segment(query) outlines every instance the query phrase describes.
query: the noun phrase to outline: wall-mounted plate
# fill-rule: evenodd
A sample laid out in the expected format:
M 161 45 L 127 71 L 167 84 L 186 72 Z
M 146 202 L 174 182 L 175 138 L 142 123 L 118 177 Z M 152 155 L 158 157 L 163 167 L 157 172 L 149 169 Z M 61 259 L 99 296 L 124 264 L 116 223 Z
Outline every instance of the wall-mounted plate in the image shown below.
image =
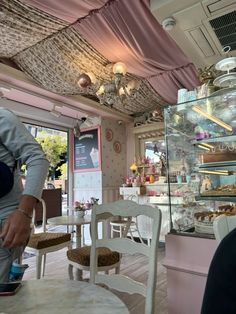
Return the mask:
M 121 143 L 119 141 L 115 141 L 113 145 L 114 150 L 116 153 L 120 153 L 121 151 Z
M 113 131 L 109 128 L 108 127 L 105 131 L 105 136 L 107 140 L 108 141 L 112 141 L 113 137 Z

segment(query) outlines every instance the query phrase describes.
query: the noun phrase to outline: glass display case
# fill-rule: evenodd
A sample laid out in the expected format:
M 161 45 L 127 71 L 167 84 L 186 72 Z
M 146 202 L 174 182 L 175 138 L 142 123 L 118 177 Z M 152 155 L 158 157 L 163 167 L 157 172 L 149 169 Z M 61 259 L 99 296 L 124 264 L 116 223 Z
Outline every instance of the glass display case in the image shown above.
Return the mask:
M 217 91 L 209 97 L 198 99 L 193 101 L 171 106 L 165 109 L 165 130 L 167 157 L 167 169 L 168 193 L 170 201 L 170 211 L 171 231 L 201 237 L 214 237 L 213 232 L 213 221 L 219 215 L 223 214 L 232 215 L 236 214 L 236 98 L 236 87 Z M 183 196 L 183 203 L 180 205 L 174 205 L 172 201 L 173 196 L 172 182 L 176 181 L 179 182 L 187 182 L 187 187 Z

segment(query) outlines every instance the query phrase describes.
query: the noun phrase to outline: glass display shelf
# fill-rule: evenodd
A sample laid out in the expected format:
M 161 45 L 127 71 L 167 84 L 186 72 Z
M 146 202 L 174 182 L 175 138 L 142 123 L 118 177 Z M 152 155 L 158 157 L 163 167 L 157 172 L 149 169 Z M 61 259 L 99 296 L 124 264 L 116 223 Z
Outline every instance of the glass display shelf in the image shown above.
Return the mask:
M 165 122 L 165 132 L 167 163 L 167 177 L 175 173 L 191 176 L 191 180 L 183 191 L 183 204 L 177 206 L 173 204 L 171 192 L 171 186 L 167 181 L 168 187 L 168 193 L 170 196 L 170 210 L 171 230 L 176 233 L 183 232 L 192 236 L 199 236 L 213 237 L 213 221 L 218 215 L 227 211 L 231 214 L 236 214 L 236 99 L 236 88 L 221 89 L 209 97 L 199 99 L 167 107 L 164 112 Z
M 222 137 L 206 138 L 199 140 L 195 140 L 195 138 L 192 142 L 192 144 L 196 144 L 196 145 L 206 142 L 204 143 L 219 142 L 223 142 L 227 141 L 227 142 L 231 141 L 235 142 L 236 140 L 236 135 L 232 134 L 234 135 L 220 136 Z
M 222 202 L 231 202 L 236 203 L 236 196 L 229 196 L 225 195 L 219 196 L 214 195 L 210 196 L 211 195 L 207 196 L 202 196 L 200 195 L 195 197 L 196 201 L 206 200 L 210 200 Z
M 199 169 L 204 168 L 225 168 L 229 169 L 229 168 L 233 170 L 236 170 L 236 160 L 234 161 L 226 161 L 212 162 L 208 163 L 200 164 L 198 166 Z

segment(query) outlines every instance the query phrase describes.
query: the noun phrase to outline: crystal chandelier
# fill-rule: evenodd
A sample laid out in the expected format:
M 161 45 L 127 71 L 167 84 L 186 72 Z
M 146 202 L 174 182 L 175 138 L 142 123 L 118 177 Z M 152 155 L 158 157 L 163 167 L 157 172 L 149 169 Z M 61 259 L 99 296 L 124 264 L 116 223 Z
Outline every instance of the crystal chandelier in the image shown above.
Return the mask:
M 113 65 L 112 70 L 114 76 L 113 80 L 100 82 L 96 78 L 96 76 L 92 73 L 84 73 L 79 76 L 78 80 L 78 84 L 81 88 L 85 88 L 89 87 L 92 88 L 99 99 L 100 103 L 111 106 L 111 107 L 116 104 L 121 105 L 125 105 L 129 101 L 137 97 L 137 92 L 140 86 L 140 81 L 134 80 L 130 80 L 126 77 L 127 69 L 126 65 L 122 62 L 118 62 Z

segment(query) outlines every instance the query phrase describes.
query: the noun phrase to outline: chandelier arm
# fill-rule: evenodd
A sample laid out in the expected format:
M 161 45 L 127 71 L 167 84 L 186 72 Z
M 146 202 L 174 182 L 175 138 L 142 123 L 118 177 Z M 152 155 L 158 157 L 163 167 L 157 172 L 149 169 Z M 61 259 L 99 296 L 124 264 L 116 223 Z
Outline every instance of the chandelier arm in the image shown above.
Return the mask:
M 137 93 L 139 88 L 139 82 L 133 79 L 130 80 L 130 76 L 126 76 L 127 67 L 121 62 L 117 62 L 113 67 L 113 78 L 110 80 L 97 80 L 97 76 L 92 73 L 83 73 L 80 75 L 78 85 L 83 89 L 85 89 L 92 94 L 94 93 L 98 98 L 100 103 L 103 105 L 112 106 L 110 107 L 116 106 L 131 107 L 132 100 L 137 97 Z

